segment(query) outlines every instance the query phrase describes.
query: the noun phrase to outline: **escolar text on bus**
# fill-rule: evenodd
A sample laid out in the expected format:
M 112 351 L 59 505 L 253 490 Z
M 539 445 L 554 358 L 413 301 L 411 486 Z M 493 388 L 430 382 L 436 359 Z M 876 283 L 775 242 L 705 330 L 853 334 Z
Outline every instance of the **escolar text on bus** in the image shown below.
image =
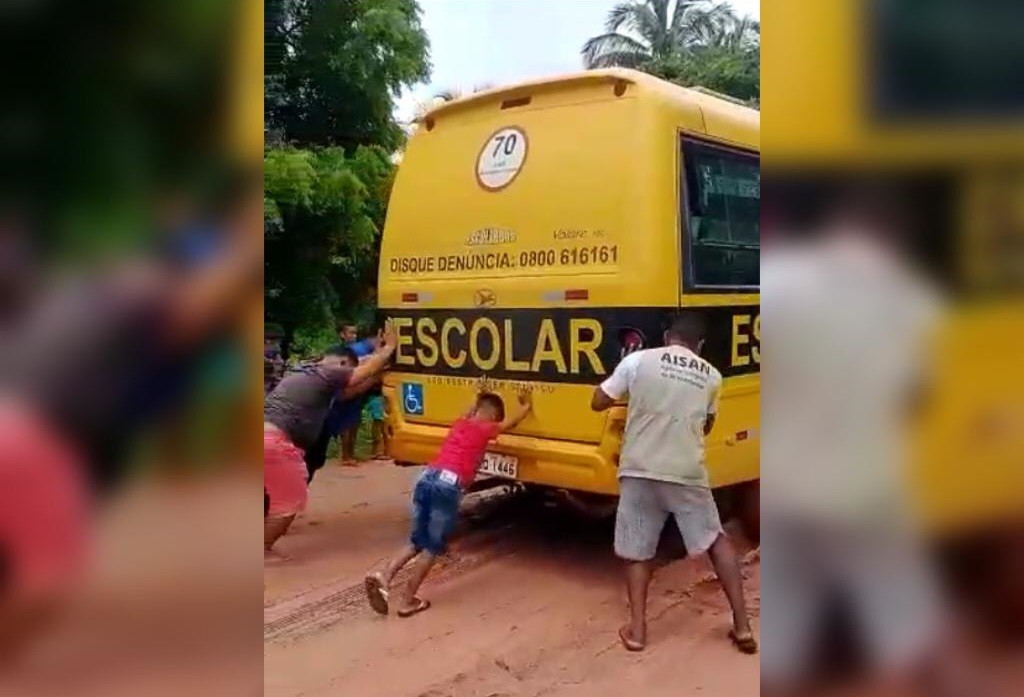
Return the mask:
M 531 309 L 480 307 L 473 309 L 423 309 L 401 308 L 382 310 L 382 319 L 392 319 L 399 337 L 394 366 L 399 371 L 463 377 L 486 374 L 495 379 L 525 379 L 558 382 L 598 382 L 606 377 L 624 355 L 623 342 L 627 335 L 642 333 L 645 347 L 661 346 L 663 333 L 676 309 L 672 308 L 565 308 Z M 717 307 L 694 308 L 707 318 L 707 338 L 701 356 L 726 377 L 755 373 L 760 371 L 760 315 L 758 306 Z
M 553 319 L 544 317 L 536 327 L 520 325 L 518 342 L 514 323 L 511 317 L 496 320 L 484 315 L 465 322 L 461 317 L 452 316 L 439 321 L 432 317 L 407 318 L 399 317 L 393 319 L 398 335 L 398 346 L 395 356 L 395 366 L 442 367 L 457 370 L 467 367 L 486 373 L 496 371 L 503 373 L 542 373 L 555 372 L 562 375 L 586 373 L 605 376 L 607 369 L 597 351 L 603 340 L 603 327 L 597 319 L 576 316 L 568 320 L 568 332 L 559 332 Z

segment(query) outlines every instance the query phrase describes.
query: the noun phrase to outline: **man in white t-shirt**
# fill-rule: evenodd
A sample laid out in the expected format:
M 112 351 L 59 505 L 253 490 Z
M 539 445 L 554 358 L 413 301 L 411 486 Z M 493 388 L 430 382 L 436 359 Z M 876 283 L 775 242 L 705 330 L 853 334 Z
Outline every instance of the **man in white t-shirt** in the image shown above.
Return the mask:
M 619 466 L 620 492 L 615 535 L 615 551 L 627 564 L 627 584 L 632 620 L 618 632 L 625 647 L 633 652 L 644 649 L 646 638 L 646 598 L 653 572 L 652 563 L 663 526 L 670 515 L 674 517 L 690 556 L 707 551 L 733 611 L 732 641 L 744 653 L 755 653 L 758 647 L 751 630 L 743 596 L 742 577 L 736 554 L 722 528 L 704 464 L 704 438 L 713 428 L 723 376 L 699 354 L 705 333 L 701 316 L 689 311 L 678 316 L 664 336 L 667 346 L 631 353 L 622 360 L 611 376 L 595 390 L 591 407 L 596 411 L 604 411 L 628 394 L 628 414 Z
M 852 197 L 833 207 L 808 239 L 767 247 L 761 261 L 763 308 L 769 353 L 762 389 L 762 537 L 765 550 L 761 570 L 762 626 L 772 637 L 761 658 L 762 689 L 773 694 L 800 694 L 814 678 L 819 640 L 823 630 L 834 630 L 830 607 L 838 604 L 867 669 L 888 681 L 929 685 L 959 682 L 948 675 L 958 667 L 947 655 L 944 599 L 918 530 L 906 448 L 909 426 L 927 391 L 929 346 L 942 318 L 942 297 L 904 259 L 902 217 L 887 196 L 880 200 Z

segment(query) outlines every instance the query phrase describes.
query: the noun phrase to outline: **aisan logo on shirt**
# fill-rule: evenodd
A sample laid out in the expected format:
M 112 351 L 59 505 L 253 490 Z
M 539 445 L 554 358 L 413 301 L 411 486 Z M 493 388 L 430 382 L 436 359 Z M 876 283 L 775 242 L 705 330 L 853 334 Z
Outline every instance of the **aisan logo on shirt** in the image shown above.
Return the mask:
M 680 355 L 666 352 L 661 355 L 661 362 L 673 365 L 678 367 L 691 369 L 709 375 L 712 373 L 710 364 L 694 356 Z

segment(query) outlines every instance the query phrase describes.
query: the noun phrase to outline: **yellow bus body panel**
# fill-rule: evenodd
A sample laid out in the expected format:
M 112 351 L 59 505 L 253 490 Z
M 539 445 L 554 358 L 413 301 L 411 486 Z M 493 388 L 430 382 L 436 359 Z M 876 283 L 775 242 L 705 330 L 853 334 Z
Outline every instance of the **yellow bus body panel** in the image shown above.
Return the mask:
M 525 380 L 534 386 L 534 413 L 515 432 L 501 436 L 492 451 L 517 456 L 520 481 L 586 492 L 615 495 L 618 452 L 626 414 L 622 406 L 600 415 L 588 408 L 594 386 L 610 373 L 619 358 L 608 353 L 623 326 L 659 321 L 681 306 L 707 310 L 723 330 L 716 345 L 727 365 L 718 425 L 707 443 L 709 472 L 716 487 L 759 478 L 759 293 L 683 293 L 681 279 L 680 136 L 687 135 L 755 155 L 759 149 L 758 112 L 703 93 L 683 89 L 633 71 L 607 69 L 487 91 L 440 107 L 422 117 L 398 168 L 382 244 L 378 293 L 379 314 L 396 322 L 400 336 L 394 367 L 384 380 L 393 458 L 404 463 L 427 463 L 435 457 L 449 425 L 468 408 L 478 376 L 489 375 L 508 405 L 514 404 L 516 386 Z M 511 183 L 494 192 L 481 184 L 479 164 L 503 132 L 526 138 L 526 155 Z M 422 414 L 403 408 L 403 384 L 422 390 Z M 660 330 L 643 334 L 652 345 L 660 339 Z
M 1019 211 L 1022 190 L 1020 172 L 1024 154 L 1024 123 L 1017 112 L 952 116 L 926 113 L 891 119 L 872 112 L 873 80 L 869 67 L 879 50 L 871 31 L 872 7 L 882 8 L 886 3 L 861 0 L 833 0 L 819 3 L 777 2 L 764 4 L 762 81 L 765 86 L 762 107 L 769 119 L 764 147 L 773 175 L 876 175 L 893 179 L 943 175 L 953 180 L 954 220 L 949 221 L 957 257 L 952 265 L 966 289 L 977 291 L 993 285 L 1000 268 L 1019 261 L 1009 246 L 990 243 L 1020 229 L 1007 227 L 1007 211 Z M 919 515 L 928 528 L 939 535 L 956 534 L 1024 519 L 1024 405 L 1020 347 L 1024 332 L 1024 305 L 1018 286 L 999 297 L 976 292 L 983 300 L 961 298 L 951 310 L 941 337 L 934 342 L 933 396 L 926 420 L 915 430 L 911 481 Z

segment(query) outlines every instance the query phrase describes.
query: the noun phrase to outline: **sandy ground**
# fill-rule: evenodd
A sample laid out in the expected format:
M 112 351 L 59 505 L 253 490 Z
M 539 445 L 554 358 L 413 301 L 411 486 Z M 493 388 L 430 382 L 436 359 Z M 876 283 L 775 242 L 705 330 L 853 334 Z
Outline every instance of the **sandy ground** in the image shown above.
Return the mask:
M 314 481 L 309 511 L 279 545 L 294 561 L 266 567 L 264 575 L 264 676 L 266 697 L 348 695 L 391 697 L 519 697 L 549 695 L 563 697 L 716 695 L 735 697 L 759 694 L 759 659 L 739 654 L 728 641 L 729 611 L 705 560 L 666 559 L 652 586 L 648 651 L 631 655 L 622 649 L 615 634 L 626 614 L 620 568 L 611 551 L 611 527 L 570 518 L 562 511 L 498 495 L 466 501 L 468 513 L 451 551 L 421 592 L 433 601 L 433 609 L 412 619 L 380 618 L 366 606 L 362 576 L 400 546 L 407 534 L 408 498 L 417 471 L 376 462 L 345 469 L 332 463 Z M 746 588 L 756 630 L 759 607 L 757 556 L 746 555 Z M 678 553 L 668 545 L 667 558 Z

